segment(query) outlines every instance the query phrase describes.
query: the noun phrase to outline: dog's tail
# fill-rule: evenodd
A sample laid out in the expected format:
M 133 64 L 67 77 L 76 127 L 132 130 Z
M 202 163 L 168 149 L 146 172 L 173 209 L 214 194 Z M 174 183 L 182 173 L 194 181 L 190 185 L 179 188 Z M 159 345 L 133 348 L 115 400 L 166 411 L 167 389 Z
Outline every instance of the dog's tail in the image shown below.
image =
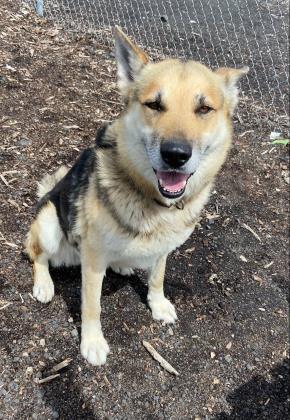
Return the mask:
M 65 166 L 61 166 L 57 171 L 52 174 L 46 174 L 37 185 L 38 186 L 37 191 L 37 195 L 39 199 L 43 197 L 46 193 L 53 189 L 54 186 L 65 176 L 69 169 Z

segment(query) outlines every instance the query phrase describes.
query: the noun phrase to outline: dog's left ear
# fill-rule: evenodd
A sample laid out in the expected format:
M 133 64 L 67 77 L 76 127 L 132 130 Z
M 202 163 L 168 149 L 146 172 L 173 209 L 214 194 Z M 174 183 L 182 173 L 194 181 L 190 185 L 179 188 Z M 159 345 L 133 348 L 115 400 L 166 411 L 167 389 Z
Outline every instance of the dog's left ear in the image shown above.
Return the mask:
M 118 83 L 121 93 L 125 96 L 127 96 L 130 85 L 130 83 L 134 81 L 136 77 L 141 70 L 143 66 L 149 62 L 149 57 L 136 45 L 126 36 L 117 25 L 114 32 L 115 38 L 115 54 L 117 63 L 118 73 Z
M 228 99 L 229 111 L 232 116 L 234 110 L 238 103 L 238 89 L 237 84 L 241 77 L 247 74 L 250 68 L 246 66 L 240 69 L 228 68 L 220 68 L 215 71 L 215 73 L 219 74 L 223 79 L 225 87 L 225 92 Z

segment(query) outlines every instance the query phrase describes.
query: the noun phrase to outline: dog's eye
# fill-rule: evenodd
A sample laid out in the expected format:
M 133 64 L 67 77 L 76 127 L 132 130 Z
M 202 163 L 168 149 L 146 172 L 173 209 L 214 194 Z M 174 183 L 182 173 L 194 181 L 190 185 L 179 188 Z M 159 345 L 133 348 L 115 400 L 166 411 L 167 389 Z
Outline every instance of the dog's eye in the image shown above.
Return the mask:
M 207 114 L 213 110 L 214 109 L 208 106 L 204 105 L 202 106 L 201 106 L 198 108 L 197 108 L 195 112 L 198 114 L 205 115 L 203 114 Z
M 160 112 L 164 110 L 164 108 L 161 103 L 160 101 L 154 101 L 150 102 L 145 102 L 144 105 L 149 108 L 156 111 Z

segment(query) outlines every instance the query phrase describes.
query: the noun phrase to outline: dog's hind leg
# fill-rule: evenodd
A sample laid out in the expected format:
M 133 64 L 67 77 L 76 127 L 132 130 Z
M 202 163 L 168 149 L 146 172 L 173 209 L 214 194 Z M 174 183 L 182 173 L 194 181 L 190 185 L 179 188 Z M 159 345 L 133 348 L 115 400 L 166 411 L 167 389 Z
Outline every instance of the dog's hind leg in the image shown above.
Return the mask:
M 34 279 L 33 296 L 42 303 L 47 303 L 54 297 L 54 285 L 49 272 L 49 261 L 51 257 L 59 252 L 60 245 L 63 234 L 60 227 L 55 207 L 51 202 L 48 202 L 40 211 L 32 225 L 28 234 L 26 244 L 26 250 L 33 263 L 34 275 Z
M 151 307 L 153 319 L 167 323 L 174 323 L 177 318 L 176 312 L 174 307 L 168 299 L 164 296 L 164 292 L 163 288 L 165 271 L 166 263 L 167 256 L 163 256 L 157 260 L 150 270 L 148 283 L 149 289 L 147 298 L 150 309 Z

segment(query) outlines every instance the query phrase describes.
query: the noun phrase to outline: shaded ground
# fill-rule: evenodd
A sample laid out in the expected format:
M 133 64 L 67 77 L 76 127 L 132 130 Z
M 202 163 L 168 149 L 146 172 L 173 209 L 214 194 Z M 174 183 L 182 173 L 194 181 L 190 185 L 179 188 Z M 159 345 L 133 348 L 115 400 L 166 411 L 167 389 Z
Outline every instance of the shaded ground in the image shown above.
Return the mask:
M 56 284 L 56 297 L 50 305 L 42 305 L 31 298 L 31 266 L 22 253 L 22 242 L 32 219 L 35 200 L 35 183 L 46 171 L 52 171 L 61 164 L 73 162 L 81 149 L 90 144 L 100 123 L 115 117 L 121 109 L 115 83 L 115 71 L 110 52 L 88 38 L 67 38 L 65 34 L 25 13 L 15 14 L 13 2 L 4 1 L 0 13 L 0 90 L 1 94 L 0 133 L 0 233 L 1 254 L 0 271 L 0 419 L 54 418 L 71 419 L 131 418 L 259 419 L 285 419 L 289 405 L 289 368 L 287 350 L 288 233 L 287 214 L 288 149 L 275 147 L 268 141 L 270 133 L 263 133 L 253 126 L 250 133 L 235 121 L 239 134 L 235 136 L 233 148 L 220 176 L 210 202 L 202 216 L 199 227 L 190 240 L 169 258 L 166 292 L 177 307 L 179 320 L 174 327 L 166 327 L 152 321 L 146 302 L 146 283 L 142 272 L 131 278 L 123 278 L 109 272 L 105 282 L 102 302 L 104 331 L 112 350 L 107 363 L 103 368 L 92 368 L 79 355 L 80 301 L 80 270 L 54 270 L 52 274 Z M 181 374 L 176 378 L 163 371 L 141 345 L 143 339 L 148 340 Z M 46 376 L 54 365 L 69 357 L 74 360 L 54 381 L 39 386 L 34 379 Z M 243 224 L 250 226 L 260 236 L 260 242 Z

